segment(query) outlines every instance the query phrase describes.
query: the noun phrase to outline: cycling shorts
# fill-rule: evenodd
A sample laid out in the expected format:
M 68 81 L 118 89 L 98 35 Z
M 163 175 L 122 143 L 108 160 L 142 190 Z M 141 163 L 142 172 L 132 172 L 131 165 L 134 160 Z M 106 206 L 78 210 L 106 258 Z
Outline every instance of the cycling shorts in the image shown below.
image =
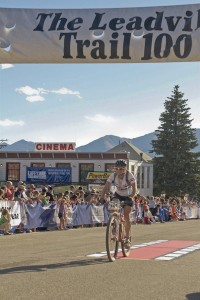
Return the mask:
M 128 206 L 133 207 L 133 202 L 132 198 L 131 198 L 128 196 L 121 196 L 115 192 L 114 197 L 115 198 L 119 199 L 121 203 L 123 200 L 124 204 L 123 206 Z

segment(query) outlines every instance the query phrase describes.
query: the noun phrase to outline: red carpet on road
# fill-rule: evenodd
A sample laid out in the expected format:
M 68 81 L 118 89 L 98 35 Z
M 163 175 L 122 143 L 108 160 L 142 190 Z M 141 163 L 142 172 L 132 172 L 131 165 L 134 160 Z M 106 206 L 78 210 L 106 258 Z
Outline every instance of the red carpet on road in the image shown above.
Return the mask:
M 131 249 L 131 252 L 128 258 L 131 259 L 154 259 L 161 256 L 171 253 L 173 253 L 179 250 L 182 250 L 191 246 L 193 246 L 199 244 L 199 241 L 187 241 L 175 240 L 171 240 L 173 241 L 168 241 L 143 247 L 135 248 L 136 249 Z M 122 258 L 122 254 L 121 256 L 119 252 L 119 258 Z
M 167 261 L 175 259 L 193 252 L 197 250 L 200 250 L 200 241 L 195 241 L 173 240 L 170 241 L 166 240 L 155 240 L 157 241 L 152 241 L 135 245 L 134 244 L 131 248 L 130 255 L 127 257 L 123 257 L 122 253 L 120 248 L 118 253 L 117 258 L 122 259 L 127 259 L 148 260 L 152 259 L 157 260 L 162 260 Z M 97 253 L 87 255 L 87 256 L 92 257 L 103 257 L 107 256 L 106 251 L 101 252 Z

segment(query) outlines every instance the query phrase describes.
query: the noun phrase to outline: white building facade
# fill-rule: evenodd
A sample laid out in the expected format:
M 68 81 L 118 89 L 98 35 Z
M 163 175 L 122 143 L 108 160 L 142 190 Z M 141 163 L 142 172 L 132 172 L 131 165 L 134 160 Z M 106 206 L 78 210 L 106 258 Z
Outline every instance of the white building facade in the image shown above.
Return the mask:
M 17 152 L 0 152 L 0 181 L 2 186 L 7 180 L 17 184 L 20 180 L 27 183 L 36 183 L 27 180 L 27 171 L 30 167 L 33 170 L 44 169 L 51 169 L 55 168 L 60 169 L 70 169 L 70 179 L 65 185 L 76 184 L 81 185 L 98 184 L 104 186 L 106 179 L 113 170 L 116 160 L 121 159 L 127 160 L 128 170 L 134 174 L 137 179 L 138 194 L 149 196 L 153 195 L 153 165 L 151 162 L 139 159 L 132 159 L 132 158 L 129 152 L 91 152 L 91 153 L 71 151 L 72 152 L 64 152 L 60 151 L 56 152 L 48 151 Z M 47 185 L 45 184 L 58 185 L 61 183 L 59 182 L 50 182 L 41 181 L 40 184 Z M 90 172 L 90 178 L 87 178 Z

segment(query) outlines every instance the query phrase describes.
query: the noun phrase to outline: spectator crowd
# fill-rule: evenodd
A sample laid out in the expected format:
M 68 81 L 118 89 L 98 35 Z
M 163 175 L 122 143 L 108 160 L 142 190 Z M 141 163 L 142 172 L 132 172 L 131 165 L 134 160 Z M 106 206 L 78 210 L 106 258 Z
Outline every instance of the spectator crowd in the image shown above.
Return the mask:
M 67 213 L 69 208 L 77 205 L 92 204 L 96 206 L 103 205 L 106 207 L 108 203 L 112 198 L 113 195 L 111 191 L 105 195 L 104 199 L 101 199 L 101 192 L 93 190 L 90 191 L 86 190 L 81 186 L 76 187 L 72 185 L 63 193 L 59 193 L 55 194 L 52 186 L 37 187 L 33 184 L 27 185 L 21 180 L 16 187 L 11 181 L 7 181 L 0 189 L 0 201 L 18 201 L 19 203 L 34 204 L 40 203 L 42 205 L 56 204 L 59 207 L 58 212 L 58 217 L 60 221 L 58 228 L 60 230 L 66 229 L 67 219 Z M 193 208 L 199 208 L 199 202 L 190 200 L 186 197 L 167 197 L 163 195 L 158 197 L 150 196 L 147 197 L 137 194 L 134 199 L 133 214 L 133 223 L 137 224 L 141 223 L 142 224 L 149 225 L 158 222 L 162 223 L 176 221 L 183 221 L 187 219 L 187 211 Z M 11 230 L 9 211 L 5 208 L 1 209 L 0 226 L 0 231 L 4 231 L 4 234 L 9 235 Z M 19 233 L 24 231 L 23 226 L 17 228 Z M 33 232 L 37 231 L 37 228 L 33 228 L 28 232 Z

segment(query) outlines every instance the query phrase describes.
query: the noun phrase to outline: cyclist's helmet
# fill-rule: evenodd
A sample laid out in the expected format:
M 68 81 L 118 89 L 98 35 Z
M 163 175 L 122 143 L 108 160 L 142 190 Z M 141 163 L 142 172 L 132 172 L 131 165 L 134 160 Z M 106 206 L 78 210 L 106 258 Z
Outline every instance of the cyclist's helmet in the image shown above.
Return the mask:
M 126 167 L 127 165 L 126 161 L 124 160 L 117 160 L 115 164 L 116 169 L 117 168 L 122 167 Z

